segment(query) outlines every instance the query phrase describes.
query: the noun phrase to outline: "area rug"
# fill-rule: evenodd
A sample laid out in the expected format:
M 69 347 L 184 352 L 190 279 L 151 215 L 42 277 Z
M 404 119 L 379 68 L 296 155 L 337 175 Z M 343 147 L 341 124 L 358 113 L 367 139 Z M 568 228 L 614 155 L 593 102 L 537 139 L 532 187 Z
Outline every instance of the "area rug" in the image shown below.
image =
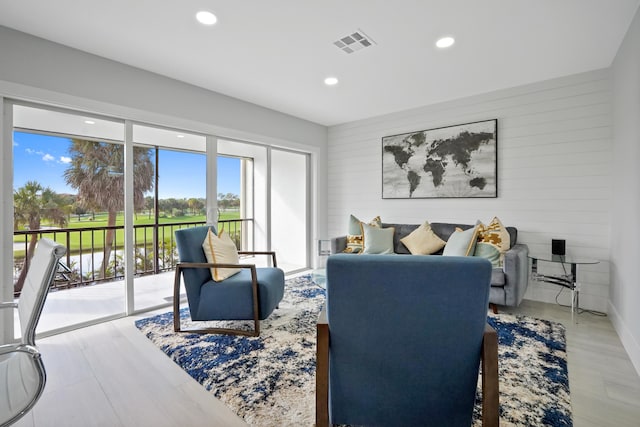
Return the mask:
M 266 320 L 261 323 L 261 336 L 256 338 L 218 335 L 204 335 L 173 332 L 171 312 L 136 321 L 136 326 L 157 346 L 190 375 L 252 426 L 313 426 L 315 413 L 315 326 L 318 314 L 324 302 L 324 290 L 314 284 L 308 275 L 286 280 L 285 296 L 278 309 Z M 500 411 L 501 425 L 540 426 L 571 426 L 572 422 L 568 378 L 564 327 L 557 323 L 527 317 L 505 314 L 491 315 L 487 319 L 498 332 L 499 342 Z M 481 396 L 479 390 L 474 415 L 474 424 L 479 426 Z M 190 322 L 187 308 L 180 311 L 183 324 L 187 328 Z M 209 322 L 213 324 L 238 327 L 238 323 L 224 322 Z

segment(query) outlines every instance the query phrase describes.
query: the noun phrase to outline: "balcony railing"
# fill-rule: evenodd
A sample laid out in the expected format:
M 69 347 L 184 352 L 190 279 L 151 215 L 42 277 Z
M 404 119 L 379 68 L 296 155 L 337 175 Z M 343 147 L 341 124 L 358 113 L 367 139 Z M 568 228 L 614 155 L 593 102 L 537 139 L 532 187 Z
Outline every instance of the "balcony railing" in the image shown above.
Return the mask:
M 23 267 L 30 240 L 34 235 L 38 239 L 46 237 L 66 246 L 68 250 L 64 262 L 66 269 L 55 283 L 53 288 L 57 289 L 92 284 L 107 281 L 121 280 L 124 276 L 124 226 L 103 226 L 99 227 L 67 228 L 14 231 L 14 279 Z M 174 269 L 178 259 L 175 241 L 175 230 L 204 225 L 204 221 L 134 225 L 135 259 L 134 275 L 156 274 Z M 232 238 L 239 250 L 253 250 L 253 245 L 249 238 L 249 230 L 253 223 L 253 219 L 231 219 L 218 221 L 218 230 L 222 227 Z M 109 230 L 113 230 L 113 241 L 108 264 L 102 262 L 106 254 L 104 243 Z

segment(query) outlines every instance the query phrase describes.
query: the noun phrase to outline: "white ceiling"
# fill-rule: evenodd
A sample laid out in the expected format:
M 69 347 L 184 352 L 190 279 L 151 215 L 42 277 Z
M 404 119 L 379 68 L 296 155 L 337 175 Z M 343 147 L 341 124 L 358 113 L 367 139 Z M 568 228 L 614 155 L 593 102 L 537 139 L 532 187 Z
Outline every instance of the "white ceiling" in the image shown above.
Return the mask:
M 114 60 L 325 125 L 332 125 L 429 104 L 610 66 L 639 4 L 640 0 L 226 0 L 0 0 L 0 25 L 15 29 Z M 377 45 L 352 54 L 345 54 L 331 43 L 358 29 L 363 30 Z M 218 23 L 210 28 L 196 23 L 194 14 L 203 8 L 217 14 Z M 433 44 L 441 35 L 453 35 L 458 42 L 449 50 L 438 50 Z M 323 79 L 331 74 L 341 80 L 336 87 L 325 87 Z

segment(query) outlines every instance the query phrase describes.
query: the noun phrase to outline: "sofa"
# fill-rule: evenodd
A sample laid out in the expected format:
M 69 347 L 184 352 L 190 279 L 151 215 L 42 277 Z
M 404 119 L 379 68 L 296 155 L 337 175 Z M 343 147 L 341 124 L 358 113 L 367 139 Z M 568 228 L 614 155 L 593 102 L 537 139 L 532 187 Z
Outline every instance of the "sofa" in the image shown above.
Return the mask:
M 503 268 L 492 268 L 491 285 L 489 301 L 495 311 L 497 311 L 496 306 L 518 306 L 521 302 L 527 289 L 529 276 L 528 271 L 528 248 L 526 244 L 517 243 L 517 229 L 513 227 L 506 227 L 510 238 L 510 247 L 504 254 Z M 417 224 L 404 224 L 382 223 L 382 228 L 394 227 L 395 231 L 393 237 L 393 249 L 395 254 L 410 255 L 411 253 L 401 240 L 421 225 Z M 470 224 L 438 223 L 430 223 L 431 229 L 436 235 L 446 242 L 456 229 L 467 230 L 475 226 Z M 331 238 L 331 254 L 343 253 L 347 246 L 347 235 Z M 434 256 L 442 255 L 443 249 L 433 254 Z

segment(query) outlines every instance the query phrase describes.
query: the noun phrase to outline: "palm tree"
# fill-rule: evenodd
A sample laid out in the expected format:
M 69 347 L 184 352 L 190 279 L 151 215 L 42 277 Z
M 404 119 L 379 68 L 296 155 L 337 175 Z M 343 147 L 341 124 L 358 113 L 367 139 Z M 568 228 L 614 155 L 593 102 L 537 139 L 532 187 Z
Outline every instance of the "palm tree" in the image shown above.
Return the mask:
M 124 209 L 124 185 L 123 172 L 124 146 L 116 144 L 78 139 L 72 139 L 69 151 L 72 159 L 64 174 L 65 182 L 78 191 L 78 203 L 85 208 L 95 211 L 108 211 L 108 229 L 106 233 L 104 245 L 104 257 L 97 277 L 104 278 L 109 264 L 115 233 L 115 229 L 117 213 Z M 150 148 L 133 147 L 134 181 L 134 209 L 138 210 L 144 208 L 144 193 L 153 188 L 154 167 L 150 157 Z
M 25 185 L 14 192 L 14 231 L 23 227 L 33 231 L 40 230 L 42 221 L 46 220 L 60 227 L 64 227 L 67 222 L 67 212 L 62 208 L 65 203 L 64 198 L 54 192 L 49 187 L 45 188 L 36 181 L 29 181 Z M 17 281 L 14 286 L 14 292 L 17 293 L 22 290 L 31 259 L 38 239 L 38 235 L 34 233 L 31 237 L 25 257 L 24 264 Z

